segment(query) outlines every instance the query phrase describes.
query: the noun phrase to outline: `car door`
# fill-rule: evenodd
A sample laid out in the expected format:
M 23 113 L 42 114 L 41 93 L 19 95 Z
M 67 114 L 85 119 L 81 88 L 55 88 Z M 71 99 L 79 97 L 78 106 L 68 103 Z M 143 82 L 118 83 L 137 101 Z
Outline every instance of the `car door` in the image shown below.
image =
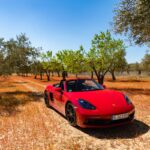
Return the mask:
M 64 103 L 63 99 L 64 87 L 64 81 L 61 81 L 60 84 L 61 90 L 59 91 L 55 91 L 54 94 L 54 101 L 55 105 L 54 103 L 55 106 L 54 106 L 58 111 L 62 112 L 63 111 Z

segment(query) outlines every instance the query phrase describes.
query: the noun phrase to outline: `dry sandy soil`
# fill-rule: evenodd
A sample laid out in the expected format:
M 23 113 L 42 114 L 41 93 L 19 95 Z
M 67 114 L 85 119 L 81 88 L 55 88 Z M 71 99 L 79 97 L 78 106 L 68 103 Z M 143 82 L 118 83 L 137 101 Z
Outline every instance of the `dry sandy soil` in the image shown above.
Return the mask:
M 131 125 L 105 129 L 83 129 L 71 127 L 66 120 L 66 119 L 53 109 L 49 109 L 45 107 L 42 94 L 45 86 L 48 84 L 47 82 L 33 79 L 33 77 L 18 77 L 14 76 L 6 79 L 0 78 L 0 150 L 52 150 L 50 149 L 61 150 L 65 149 L 72 150 L 82 149 L 93 150 L 121 149 L 120 150 L 126 149 L 149 150 L 150 148 L 150 130 L 149 132 L 150 124 L 150 79 L 120 78 L 116 82 L 106 81 L 105 83 L 108 88 L 112 89 L 116 89 L 127 93 L 132 100 L 135 105 L 136 109 L 136 115 L 135 120 Z M 58 78 L 54 78 L 52 82 L 57 82 Z

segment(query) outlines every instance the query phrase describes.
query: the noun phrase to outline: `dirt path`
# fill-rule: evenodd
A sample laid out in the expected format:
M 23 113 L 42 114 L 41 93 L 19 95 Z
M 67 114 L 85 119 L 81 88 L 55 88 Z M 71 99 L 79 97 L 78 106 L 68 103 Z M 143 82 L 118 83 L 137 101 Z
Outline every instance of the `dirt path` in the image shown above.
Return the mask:
M 137 116 L 135 122 L 128 126 L 119 127 L 115 128 L 107 129 L 81 129 L 75 128 L 70 126 L 64 117 L 63 117 L 58 113 L 52 109 L 46 108 L 42 98 L 38 101 L 33 101 L 24 105 L 19 107 L 20 112 L 13 116 L 7 117 L 0 117 L 0 149 L 7 150 L 38 150 L 49 150 L 53 149 L 57 150 L 66 149 L 70 150 L 73 149 L 89 149 L 93 150 L 118 149 L 122 150 L 123 149 L 150 149 L 150 139 L 149 126 L 142 121 L 138 120 L 139 116 Z M 42 84 L 20 77 L 18 78 L 12 78 L 12 84 L 18 87 L 21 91 L 25 92 L 42 93 L 46 84 Z

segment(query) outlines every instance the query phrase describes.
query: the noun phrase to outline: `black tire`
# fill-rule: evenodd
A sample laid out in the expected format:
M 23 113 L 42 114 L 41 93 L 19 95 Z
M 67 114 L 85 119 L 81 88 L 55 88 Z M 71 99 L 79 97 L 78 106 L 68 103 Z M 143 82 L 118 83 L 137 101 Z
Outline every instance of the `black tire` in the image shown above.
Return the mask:
M 48 92 L 46 90 L 44 93 L 44 99 L 46 107 L 50 108 L 50 106 L 48 96 Z
M 75 127 L 76 125 L 77 127 L 76 118 L 76 113 L 74 108 L 72 104 L 70 103 L 69 102 L 66 106 L 66 111 L 65 109 L 66 113 L 66 117 L 70 125 Z

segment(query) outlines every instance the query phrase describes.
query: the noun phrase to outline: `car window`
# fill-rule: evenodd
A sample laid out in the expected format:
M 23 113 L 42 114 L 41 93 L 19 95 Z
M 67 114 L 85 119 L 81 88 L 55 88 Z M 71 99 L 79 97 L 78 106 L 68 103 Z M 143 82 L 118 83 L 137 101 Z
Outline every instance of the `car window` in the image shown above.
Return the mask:
M 67 82 L 67 90 L 68 92 L 83 91 L 99 90 L 103 90 L 104 88 L 94 80 L 88 79 L 79 79 L 77 80 L 72 80 Z
M 56 83 L 58 84 L 53 84 L 53 87 L 57 87 L 56 88 L 60 87 L 60 83 Z
M 76 87 L 76 81 L 74 80 L 70 81 L 68 81 L 67 84 L 67 91 L 71 92 L 74 91 L 75 91 Z

